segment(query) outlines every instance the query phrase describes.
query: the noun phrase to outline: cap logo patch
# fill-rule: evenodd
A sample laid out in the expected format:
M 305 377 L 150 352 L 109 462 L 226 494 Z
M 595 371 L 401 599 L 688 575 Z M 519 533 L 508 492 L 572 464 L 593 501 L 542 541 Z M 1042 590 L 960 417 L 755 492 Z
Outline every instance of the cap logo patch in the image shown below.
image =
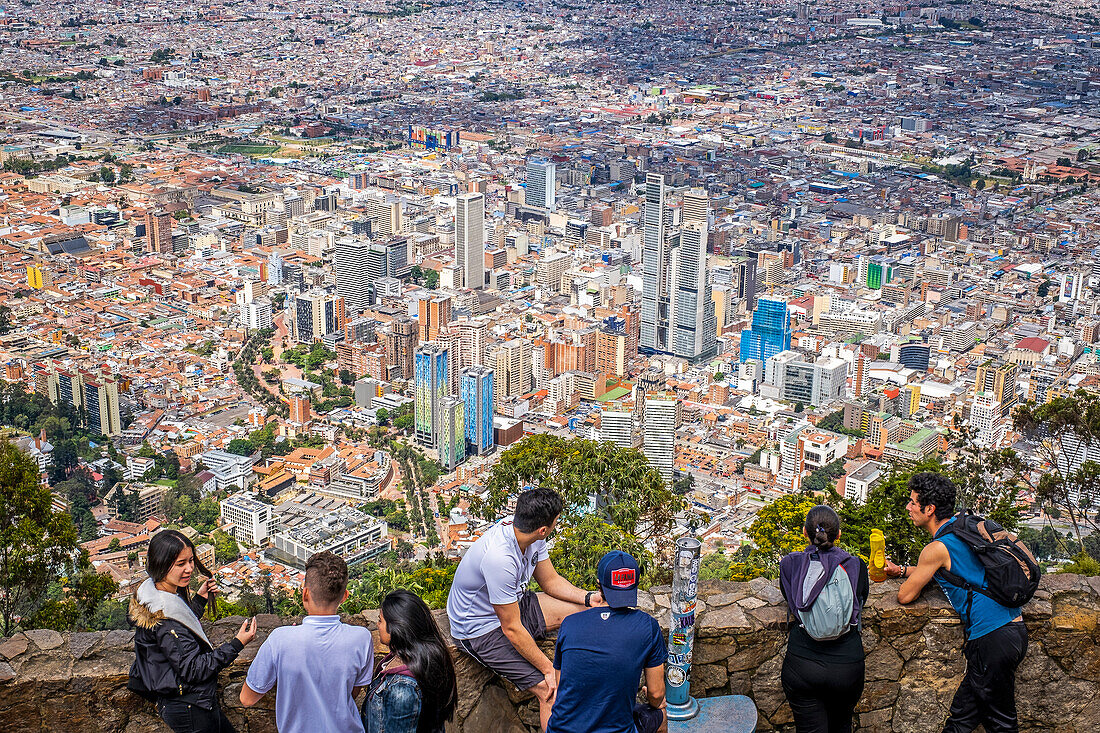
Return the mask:
M 632 588 L 635 584 L 636 574 L 634 568 L 623 568 L 621 569 L 613 570 L 611 574 L 611 586 L 617 588 L 622 588 L 627 589 Z

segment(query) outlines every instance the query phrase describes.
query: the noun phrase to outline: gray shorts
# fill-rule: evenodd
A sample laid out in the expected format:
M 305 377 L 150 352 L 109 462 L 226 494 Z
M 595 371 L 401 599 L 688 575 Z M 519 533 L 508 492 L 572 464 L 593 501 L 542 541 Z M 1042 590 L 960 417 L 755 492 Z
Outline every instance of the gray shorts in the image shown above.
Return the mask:
M 544 680 L 544 674 L 519 653 L 505 635 L 502 628 L 498 627 L 483 635 L 469 639 L 454 639 L 457 646 L 484 666 L 495 672 L 512 683 L 520 690 L 528 690 Z M 522 625 L 536 641 L 544 639 L 546 635 L 545 620 L 535 593 L 527 589 L 518 601 Z

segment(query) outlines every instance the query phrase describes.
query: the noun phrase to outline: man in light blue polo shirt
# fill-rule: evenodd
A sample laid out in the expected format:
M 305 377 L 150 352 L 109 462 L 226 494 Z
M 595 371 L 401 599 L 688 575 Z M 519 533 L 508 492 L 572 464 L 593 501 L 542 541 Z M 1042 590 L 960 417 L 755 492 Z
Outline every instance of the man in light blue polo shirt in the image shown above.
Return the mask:
M 240 700 L 245 707 L 255 705 L 276 683 L 276 722 L 279 733 L 363 733 L 364 729 L 354 698 L 359 689 L 370 684 L 373 668 L 373 641 L 369 629 L 342 623 L 337 610 L 348 596 L 347 588 L 348 572 L 345 560 L 330 552 L 315 554 L 307 563 L 303 592 L 303 605 L 308 613 L 301 625 L 276 628 L 259 649 L 242 686 Z

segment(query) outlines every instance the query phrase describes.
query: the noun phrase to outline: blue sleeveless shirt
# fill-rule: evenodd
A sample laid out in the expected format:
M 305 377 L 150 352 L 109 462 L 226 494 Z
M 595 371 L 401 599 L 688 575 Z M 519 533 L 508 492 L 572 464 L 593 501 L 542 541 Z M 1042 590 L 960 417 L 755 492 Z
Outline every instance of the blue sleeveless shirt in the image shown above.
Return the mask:
M 951 604 L 961 617 L 968 641 L 988 634 L 1018 618 L 1021 613 L 1019 608 L 1009 608 L 978 592 L 974 592 L 971 601 L 971 618 L 967 618 L 967 601 L 968 591 L 950 583 L 937 574 L 935 578 Z M 959 576 L 975 587 L 986 588 L 985 571 L 975 554 L 962 540 L 945 530 L 957 519 L 953 517 L 936 534 L 933 538 L 946 546 L 950 558 L 950 571 Z

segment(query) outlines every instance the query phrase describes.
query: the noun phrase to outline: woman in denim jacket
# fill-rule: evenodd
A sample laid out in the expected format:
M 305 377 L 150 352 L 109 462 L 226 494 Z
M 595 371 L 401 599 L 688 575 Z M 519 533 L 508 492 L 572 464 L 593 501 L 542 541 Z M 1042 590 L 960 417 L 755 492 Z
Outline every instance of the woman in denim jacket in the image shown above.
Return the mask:
M 452 719 L 457 700 L 457 690 L 454 666 L 438 628 L 426 604 L 416 595 L 401 588 L 388 594 L 381 604 L 379 627 L 380 641 L 390 647 L 390 653 L 378 663 L 361 710 L 366 733 L 442 733 L 445 721 Z

